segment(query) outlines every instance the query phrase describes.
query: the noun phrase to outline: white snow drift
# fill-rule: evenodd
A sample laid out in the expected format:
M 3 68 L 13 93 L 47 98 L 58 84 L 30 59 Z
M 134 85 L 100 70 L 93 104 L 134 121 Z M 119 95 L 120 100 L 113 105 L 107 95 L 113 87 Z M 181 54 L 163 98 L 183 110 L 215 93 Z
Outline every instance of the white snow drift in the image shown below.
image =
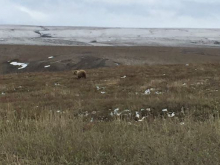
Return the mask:
M 10 62 L 10 64 L 16 66 L 21 66 L 17 69 L 23 69 L 27 67 L 28 65 L 28 63 L 24 63 L 14 62 Z

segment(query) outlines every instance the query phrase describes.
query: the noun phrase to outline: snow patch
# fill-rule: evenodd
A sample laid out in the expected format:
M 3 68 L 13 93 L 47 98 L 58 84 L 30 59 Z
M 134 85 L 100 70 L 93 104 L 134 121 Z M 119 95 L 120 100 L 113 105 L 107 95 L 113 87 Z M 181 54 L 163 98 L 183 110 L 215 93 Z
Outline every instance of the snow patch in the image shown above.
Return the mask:
M 162 112 L 167 112 L 169 110 L 165 109 L 162 109 Z
M 15 62 L 11 62 L 10 64 L 15 66 L 19 66 L 21 67 L 17 69 L 23 69 L 27 67 L 28 65 L 28 63 L 23 63 Z
M 43 67 L 46 68 L 50 67 L 50 65 L 46 65 L 46 66 Z

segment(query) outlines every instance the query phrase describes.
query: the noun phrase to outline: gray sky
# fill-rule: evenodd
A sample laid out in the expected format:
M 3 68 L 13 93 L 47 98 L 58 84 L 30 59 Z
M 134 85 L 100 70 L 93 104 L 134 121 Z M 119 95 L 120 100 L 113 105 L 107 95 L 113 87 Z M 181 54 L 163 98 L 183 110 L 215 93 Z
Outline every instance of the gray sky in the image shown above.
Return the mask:
M 0 24 L 11 24 L 34 25 L 66 26 L 89 26 L 112 27 L 128 27 L 155 28 L 153 27 L 162 28 L 166 27 L 171 28 L 220 28 L 220 0 L 0 0 Z

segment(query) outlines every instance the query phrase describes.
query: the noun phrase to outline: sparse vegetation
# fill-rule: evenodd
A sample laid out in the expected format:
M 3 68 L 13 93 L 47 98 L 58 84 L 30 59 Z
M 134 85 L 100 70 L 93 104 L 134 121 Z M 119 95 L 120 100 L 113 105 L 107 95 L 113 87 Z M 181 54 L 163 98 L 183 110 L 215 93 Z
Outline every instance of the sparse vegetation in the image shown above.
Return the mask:
M 169 164 L 220 164 L 220 158 L 219 146 L 220 142 L 220 122 L 219 118 L 220 96 L 220 64 L 186 64 L 182 65 L 127 66 L 122 66 L 111 68 L 104 68 L 87 70 L 88 79 L 78 79 L 74 77 L 72 72 L 8 74 L 0 76 L 0 164 Z M 146 117 L 143 121 L 139 121 L 142 117 Z M 140 117 L 136 120 L 138 112 Z

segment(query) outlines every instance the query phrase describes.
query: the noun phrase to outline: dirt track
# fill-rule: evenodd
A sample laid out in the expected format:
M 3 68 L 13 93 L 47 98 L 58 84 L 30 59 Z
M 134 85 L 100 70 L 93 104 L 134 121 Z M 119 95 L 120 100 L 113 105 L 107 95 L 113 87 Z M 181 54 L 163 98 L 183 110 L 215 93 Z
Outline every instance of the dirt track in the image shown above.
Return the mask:
M 65 46 L 44 46 L 4 45 L 0 45 L 0 74 L 19 72 L 59 71 L 74 69 L 84 69 L 104 67 L 112 67 L 120 65 L 141 65 L 146 64 L 150 65 L 157 64 L 174 64 L 197 63 L 220 63 L 220 48 L 194 48 L 162 47 L 94 47 L 84 47 L 79 46 L 75 47 Z M 28 66 L 24 69 L 18 70 L 18 66 L 14 66 L 10 65 L 11 60 L 12 61 L 28 63 Z M 45 68 L 46 65 L 50 65 L 51 67 Z M 51 56 L 55 58 L 47 58 Z

